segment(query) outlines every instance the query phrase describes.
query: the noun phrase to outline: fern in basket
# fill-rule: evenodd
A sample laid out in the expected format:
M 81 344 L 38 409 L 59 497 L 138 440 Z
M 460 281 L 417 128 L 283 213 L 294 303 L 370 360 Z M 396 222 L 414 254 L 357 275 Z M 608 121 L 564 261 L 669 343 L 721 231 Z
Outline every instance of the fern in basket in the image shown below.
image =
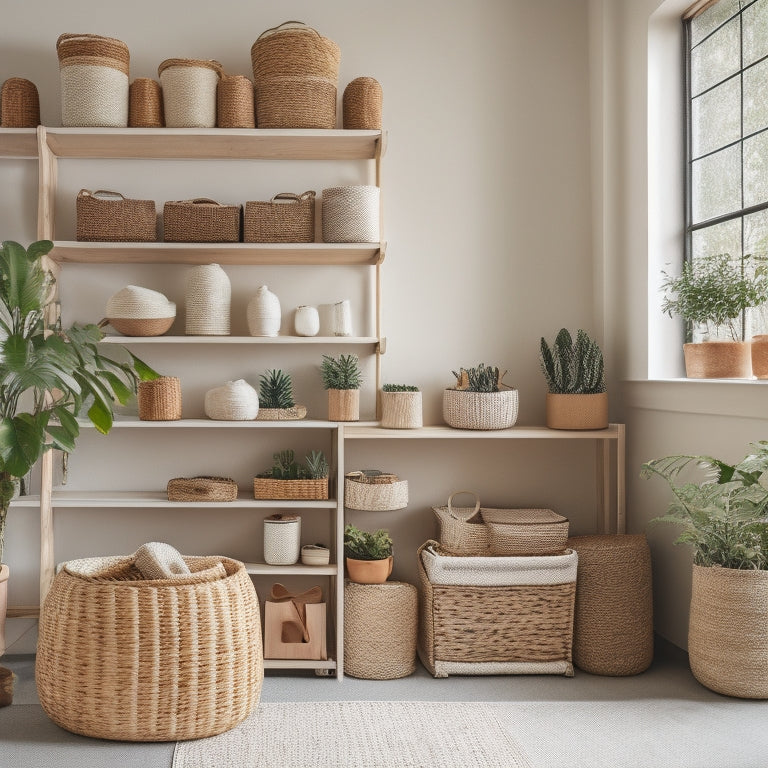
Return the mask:
M 597 343 L 591 339 L 585 331 L 578 329 L 575 343 L 569 331 L 563 327 L 558 333 L 551 348 L 545 339 L 541 338 L 540 362 L 550 394 L 595 394 L 605 392 L 606 388 L 603 355 Z
M 260 407 L 268 409 L 286 409 L 295 407 L 291 375 L 280 370 L 270 370 L 260 376 L 259 385 L 259 401 Z

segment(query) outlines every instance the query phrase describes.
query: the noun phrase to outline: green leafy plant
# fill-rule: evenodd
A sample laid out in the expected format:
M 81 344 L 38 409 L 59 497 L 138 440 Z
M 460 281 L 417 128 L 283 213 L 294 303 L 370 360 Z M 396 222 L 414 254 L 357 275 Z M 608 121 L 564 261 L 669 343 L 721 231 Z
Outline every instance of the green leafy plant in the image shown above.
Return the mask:
M 125 404 L 136 391 L 138 381 L 156 379 L 160 375 L 122 347 L 110 345 L 110 356 L 104 355 L 103 334 L 96 325 L 75 325 L 64 331 L 58 323 L 48 323 L 46 310 L 53 297 L 54 277 L 41 261 L 54 246 L 51 241 L 37 241 L 27 249 L 14 241 L 4 241 L 0 250 L 0 562 L 2 558 L 6 519 L 17 481 L 23 478 L 44 453 L 54 448 L 67 452 L 74 450 L 79 433 L 78 417 L 84 411 L 97 430 L 105 434 L 112 428 L 115 403 Z
M 474 367 L 466 369 L 462 367 L 459 372 L 451 371 L 458 381 L 454 389 L 477 392 L 497 392 L 501 390 L 502 380 L 506 372 L 500 374 L 499 368 L 481 363 Z
M 269 370 L 260 376 L 259 383 L 259 406 L 268 409 L 285 409 L 295 407 L 291 375 L 280 370 Z
M 295 459 L 295 452 L 289 449 L 273 453 L 273 467 L 257 477 L 285 480 L 310 479 L 320 479 L 329 476 L 329 466 L 322 451 L 313 451 L 305 457 L 305 462 L 302 466 Z
M 754 450 L 738 463 L 730 464 L 719 459 L 707 456 L 675 455 L 653 460 L 643 464 L 641 475 L 646 478 L 658 475 L 668 483 L 674 495 L 666 514 L 654 521 L 672 523 L 681 527 L 682 531 L 676 543 L 692 544 L 695 564 L 705 566 L 719 566 L 736 569 L 768 569 L 768 440 L 751 445 Z M 691 479 L 690 473 L 697 470 L 700 477 Z
M 388 531 L 381 529 L 371 532 L 364 531 L 351 524 L 347 524 L 344 531 L 344 548 L 345 556 L 357 560 L 382 560 L 392 556 L 393 543 Z
M 329 465 L 322 452 L 320 451 L 311 451 L 306 457 L 305 461 L 309 477 L 313 479 L 319 479 L 328 477 L 329 473 Z
M 362 375 L 357 355 L 351 354 L 343 354 L 336 358 L 324 354 L 320 368 L 324 389 L 353 390 L 360 389 L 362 382 Z
M 570 332 L 563 327 L 558 333 L 552 346 L 542 336 L 540 344 L 540 366 L 547 382 L 548 389 L 551 394 L 595 394 L 605 392 L 606 388 L 603 356 L 599 345 L 582 329 L 577 330 L 575 344 Z
M 418 392 L 419 390 L 418 386 L 412 385 L 388 384 L 384 384 L 382 387 L 382 391 L 387 392 Z
M 747 308 L 758 307 L 768 301 L 768 270 L 764 263 L 754 268 L 752 275 L 748 272 L 751 256 L 746 254 L 741 263 L 735 263 L 728 254 L 717 254 L 684 263 L 680 276 L 672 276 L 665 272 L 661 288 L 665 293 L 661 309 L 670 316 L 678 316 L 687 322 L 703 327 L 707 337 L 716 337 L 724 326 L 733 341 L 744 340 L 742 322 L 736 322 Z

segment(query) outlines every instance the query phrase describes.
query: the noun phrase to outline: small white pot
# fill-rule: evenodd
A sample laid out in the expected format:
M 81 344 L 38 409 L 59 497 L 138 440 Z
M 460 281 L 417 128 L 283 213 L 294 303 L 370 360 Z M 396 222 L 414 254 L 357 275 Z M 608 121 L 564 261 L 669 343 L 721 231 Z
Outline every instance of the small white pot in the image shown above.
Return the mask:
M 278 297 L 264 285 L 259 287 L 256 294 L 248 304 L 247 317 L 250 335 L 261 337 L 274 337 L 278 335 L 281 323 L 281 307 Z
M 294 319 L 295 332 L 297 336 L 310 337 L 315 336 L 319 333 L 320 327 L 320 322 L 318 308 L 311 306 L 301 305 L 296 308 Z

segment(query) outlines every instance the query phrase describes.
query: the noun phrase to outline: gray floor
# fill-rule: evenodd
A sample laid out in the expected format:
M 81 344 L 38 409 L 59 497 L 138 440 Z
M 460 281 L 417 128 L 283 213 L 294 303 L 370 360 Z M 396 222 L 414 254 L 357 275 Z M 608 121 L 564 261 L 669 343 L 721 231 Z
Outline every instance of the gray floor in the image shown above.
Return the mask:
M 768 702 L 743 701 L 720 696 L 700 686 L 690 674 L 685 653 L 660 641 L 653 666 L 644 674 L 628 678 L 609 678 L 590 675 L 577 670 L 574 678 L 539 676 L 456 677 L 436 681 L 421 666 L 412 677 L 394 681 L 363 681 L 347 677 L 343 682 L 311 675 L 267 674 L 262 693 L 262 701 L 389 700 L 510 702 L 524 736 L 520 739 L 535 768 L 654 767 L 671 768 L 766 768 L 768 764 Z M 124 768 L 171 768 L 174 744 L 129 744 L 100 741 L 70 734 L 52 723 L 41 710 L 34 685 L 34 655 L 35 627 L 31 628 L 11 645 L 1 664 L 14 670 L 18 677 L 13 706 L 0 709 L 0 768 L 98 768 L 115 765 Z

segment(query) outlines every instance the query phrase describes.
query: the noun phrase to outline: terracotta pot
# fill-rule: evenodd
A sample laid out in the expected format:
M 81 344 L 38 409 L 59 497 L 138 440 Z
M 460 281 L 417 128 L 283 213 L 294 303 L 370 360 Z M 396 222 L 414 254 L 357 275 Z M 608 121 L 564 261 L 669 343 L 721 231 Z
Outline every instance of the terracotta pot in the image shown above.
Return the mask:
M 329 421 L 359 421 L 359 390 L 346 390 L 328 389 L 328 403 Z
M 603 429 L 608 427 L 608 396 L 606 392 L 591 394 L 557 394 L 547 393 L 546 400 L 546 426 L 552 429 L 579 430 Z
M 386 582 L 392 571 L 393 565 L 393 557 L 389 556 L 388 558 L 380 560 L 359 560 L 347 557 L 346 560 L 347 570 L 349 578 L 352 582 L 364 584 L 378 584 Z
M 752 372 L 750 350 L 750 345 L 746 342 L 720 341 L 708 341 L 708 342 L 684 344 L 684 352 L 687 378 L 710 379 L 751 378 Z
M 9 567 L 4 564 L 0 564 L 0 658 L 5 652 L 6 647 L 5 642 L 5 622 L 7 606 L 7 591 L 9 575 Z
M 751 340 L 751 362 L 753 375 L 758 379 L 768 379 L 768 335 L 754 335 Z

